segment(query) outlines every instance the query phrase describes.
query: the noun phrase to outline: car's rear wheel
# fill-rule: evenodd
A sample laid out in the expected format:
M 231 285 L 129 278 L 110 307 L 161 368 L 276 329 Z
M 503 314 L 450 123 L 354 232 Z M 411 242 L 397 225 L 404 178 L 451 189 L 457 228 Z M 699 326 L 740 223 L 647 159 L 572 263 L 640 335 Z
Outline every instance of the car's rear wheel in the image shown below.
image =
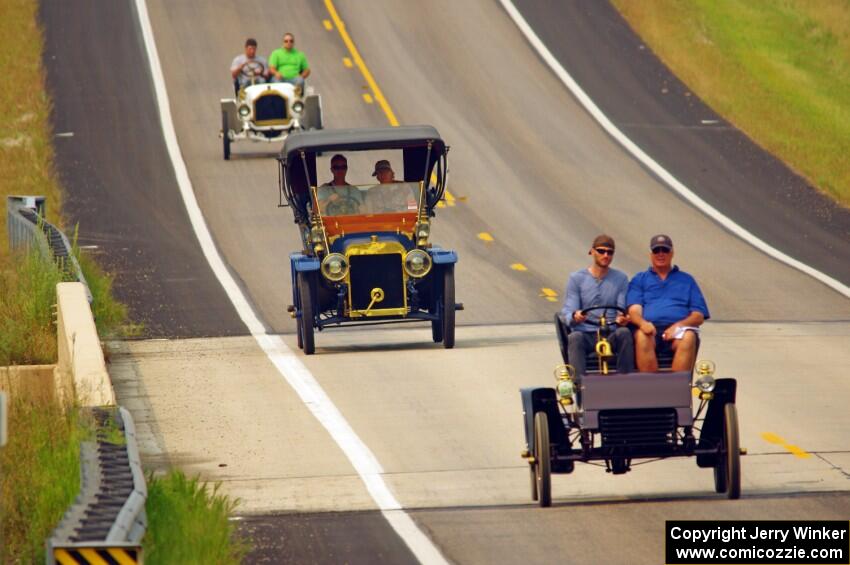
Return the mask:
M 223 156 L 224 160 L 230 160 L 231 151 L 230 147 L 231 141 L 229 135 L 229 129 L 228 116 L 226 112 L 222 110 L 222 128 Z
M 728 486 L 726 471 L 726 466 L 725 455 L 724 458 L 715 465 L 714 470 L 714 475 L 715 491 L 718 493 L 726 493 Z
M 446 265 L 443 269 L 442 315 L 442 337 L 444 346 L 447 350 L 453 348 L 455 343 L 455 316 L 456 312 L 454 274 L 454 265 Z
M 313 318 L 313 306 L 311 294 L 310 273 L 299 272 L 297 276 L 297 283 L 299 291 L 300 308 L 299 331 L 301 340 L 305 354 L 310 355 L 315 352 Z
M 536 488 L 538 492 L 538 502 L 540 507 L 549 507 L 551 504 L 551 468 L 549 434 L 548 419 L 546 412 L 540 411 L 535 414 L 534 422 L 535 442 L 535 454 Z
M 739 433 L 736 404 L 730 402 L 725 405 L 724 409 L 725 425 L 724 438 L 726 446 L 726 454 L 725 461 L 727 486 L 726 493 L 728 499 L 736 499 L 740 498 L 741 486 L 741 475 L 740 456 Z

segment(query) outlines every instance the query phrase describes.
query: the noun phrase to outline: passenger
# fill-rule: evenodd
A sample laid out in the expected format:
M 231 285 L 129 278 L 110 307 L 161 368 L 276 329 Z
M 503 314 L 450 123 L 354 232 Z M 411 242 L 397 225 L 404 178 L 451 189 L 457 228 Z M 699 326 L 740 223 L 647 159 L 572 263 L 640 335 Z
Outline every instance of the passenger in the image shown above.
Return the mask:
M 375 213 L 390 213 L 403 212 L 417 209 L 417 196 L 403 185 L 396 187 L 384 187 L 376 186 L 371 189 L 367 201 L 370 212 Z M 380 160 L 375 163 L 375 168 L 372 176 L 377 178 L 380 185 L 394 184 L 399 182 L 395 178 L 391 163 L 387 160 Z
M 323 184 L 318 188 L 317 195 L 322 212 L 331 215 L 357 214 L 363 201 L 358 189 L 347 182 L 346 177 L 348 168 L 346 156 L 337 154 L 332 157 L 330 170 L 333 176 L 332 180 Z
M 629 322 L 628 317 L 615 310 L 605 312 L 597 310 L 584 315 L 580 311 L 593 306 L 614 305 L 625 310 L 628 279 L 626 273 L 610 267 L 615 249 L 615 242 L 610 236 L 602 234 L 595 238 L 588 253 L 592 256 L 593 261 L 589 267 L 572 273 L 569 277 L 565 294 L 565 300 L 561 313 L 561 318 L 572 330 L 568 337 L 568 353 L 570 364 L 575 368 L 577 379 L 586 373 L 586 356 L 588 352 L 594 352 L 597 339 L 598 322 L 604 313 L 607 322 L 615 329 L 607 338 L 617 356 L 617 371 L 621 373 L 629 373 L 634 371 L 634 354 L 632 334 L 626 326 Z
M 269 75 L 268 68 L 268 64 L 265 58 L 256 55 L 257 49 L 257 41 L 252 38 L 248 38 L 245 43 L 244 48 L 244 53 L 236 56 L 233 61 L 230 68 L 231 74 L 234 81 L 234 87 L 237 93 L 240 88 L 253 84 L 266 82 Z
M 307 59 L 303 52 L 294 48 L 294 34 L 286 32 L 283 37 L 283 46 L 273 51 L 269 58 L 269 65 L 275 82 L 286 82 L 294 85 L 303 92 L 305 80 L 311 73 Z
M 394 176 L 394 172 L 389 161 L 387 160 L 380 160 L 375 163 L 375 168 L 372 176 L 377 178 L 380 184 L 384 184 L 397 182 Z
M 693 277 L 672 264 L 674 252 L 672 240 L 666 235 L 655 235 L 650 241 L 651 265 L 647 270 L 635 275 L 629 285 L 627 300 L 632 323 L 638 327 L 635 333 L 636 364 L 639 371 L 654 372 L 658 370 L 657 351 L 665 349 L 673 351 L 672 371 L 692 371 L 695 362 L 698 345 L 698 328 L 710 315 L 704 298 L 698 285 Z

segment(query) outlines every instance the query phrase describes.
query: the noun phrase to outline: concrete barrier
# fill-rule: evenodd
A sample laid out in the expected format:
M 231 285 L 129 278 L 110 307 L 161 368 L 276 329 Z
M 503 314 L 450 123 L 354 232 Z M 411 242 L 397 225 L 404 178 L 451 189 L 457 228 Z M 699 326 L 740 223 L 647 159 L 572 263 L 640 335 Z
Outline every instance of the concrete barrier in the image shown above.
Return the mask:
M 116 401 L 110 377 L 106 369 L 103 353 L 83 284 L 75 282 L 57 284 L 57 320 L 59 381 L 62 385 L 60 394 L 66 399 L 74 399 L 74 392 L 81 406 L 100 406 L 115 405 Z

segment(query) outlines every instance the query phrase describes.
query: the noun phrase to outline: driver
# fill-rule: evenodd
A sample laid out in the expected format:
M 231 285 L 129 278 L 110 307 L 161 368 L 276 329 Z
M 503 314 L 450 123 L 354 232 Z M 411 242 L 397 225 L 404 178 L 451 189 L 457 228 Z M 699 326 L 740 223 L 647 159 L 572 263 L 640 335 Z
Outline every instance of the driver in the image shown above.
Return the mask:
M 627 326 L 629 317 L 615 310 L 606 311 L 596 310 L 584 315 L 581 310 L 595 306 L 618 306 L 625 311 L 628 276 L 621 271 L 611 268 L 615 247 L 614 239 L 602 233 L 593 240 L 589 253 L 593 260 L 589 267 L 572 273 L 569 277 L 565 294 L 565 300 L 560 316 L 561 320 L 569 325 L 572 330 L 568 337 L 568 354 L 570 362 L 576 370 L 576 378 L 580 379 L 586 371 L 586 353 L 595 351 L 599 318 L 605 313 L 607 323 L 617 328 L 606 337 L 617 356 L 617 371 L 621 373 L 634 372 L 633 342 L 632 335 Z
M 695 362 L 698 346 L 697 329 L 710 317 L 706 302 L 697 283 L 691 275 L 672 265 L 673 254 L 673 243 L 669 236 L 660 234 L 650 238 L 651 264 L 650 268 L 635 275 L 629 285 L 627 300 L 632 321 L 638 328 L 635 332 L 635 349 L 637 366 L 640 371 L 653 372 L 659 370 L 656 351 L 663 348 L 673 351 L 672 371 L 692 371 Z
M 370 190 L 367 203 L 371 213 L 391 213 L 415 210 L 417 206 L 417 196 L 412 189 L 408 190 L 406 186 L 387 187 L 381 188 L 380 185 L 396 185 L 400 182 L 395 178 L 395 174 L 389 161 L 383 159 L 376 162 L 372 176 L 377 178 L 379 184 Z
M 358 189 L 347 182 L 346 177 L 348 168 L 346 156 L 337 153 L 330 160 L 330 170 L 333 176 L 332 180 L 321 185 L 316 192 L 321 211 L 330 215 L 353 214 L 359 213 L 359 208 L 362 203 L 362 198 Z
M 248 38 L 245 43 L 244 48 L 244 53 L 236 56 L 233 61 L 230 68 L 231 74 L 234 81 L 234 87 L 237 92 L 241 88 L 253 84 L 265 82 L 268 75 L 268 65 L 265 58 L 256 55 L 258 42 L 252 38 Z

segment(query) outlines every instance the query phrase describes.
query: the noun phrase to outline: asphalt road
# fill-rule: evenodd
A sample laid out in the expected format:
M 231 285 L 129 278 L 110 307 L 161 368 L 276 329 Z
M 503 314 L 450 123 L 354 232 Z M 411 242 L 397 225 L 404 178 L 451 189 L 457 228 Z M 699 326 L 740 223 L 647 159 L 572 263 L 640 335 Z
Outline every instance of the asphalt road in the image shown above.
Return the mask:
M 487 0 L 357 4 L 343 0 L 336 9 L 401 123 L 433 123 L 449 143 L 453 205 L 438 210 L 432 240 L 460 251 L 456 293 L 467 309 L 459 315 L 458 348 L 448 352 L 429 344 L 424 330 L 349 331 L 317 335 L 318 354 L 304 362 L 385 469 L 385 480 L 419 526 L 451 560 L 467 563 L 561 560 L 659 563 L 660 530 L 666 517 L 847 517 L 848 497 L 822 493 L 847 490 L 846 409 L 850 389 L 840 373 L 850 349 L 850 302 L 820 283 L 761 254 L 685 204 L 606 136 L 541 62 L 497 3 Z M 517 454 L 522 442 L 518 387 L 547 383 L 558 352 L 547 322 L 557 308 L 566 274 L 585 265 L 590 239 L 603 230 L 617 237 L 617 266 L 631 274 L 647 266 L 647 239 L 655 232 L 669 232 L 677 245 L 677 262 L 699 279 L 715 320 L 706 330 L 703 353 L 716 359 L 723 374 L 739 376 L 743 442 L 753 455 L 745 460 L 745 499 L 734 504 L 707 497 L 711 480 L 686 461 L 664 462 L 616 479 L 589 468 L 555 483 L 555 511 L 538 511 L 527 506 L 527 472 Z M 347 460 L 250 339 L 138 343 L 116 352 L 115 380 L 121 402 L 131 403 L 147 431 L 146 453 L 223 482 L 226 490 L 243 498 L 247 527 L 259 540 L 255 560 L 404 562 L 412 558 L 380 516 Z M 293 343 L 286 252 L 299 244 L 289 211 L 277 208 L 276 146 L 236 145 L 237 158 L 223 163 L 218 137 L 218 99 L 231 94 L 226 68 L 248 34 L 259 39 L 262 53 L 272 50 L 284 30 L 292 30 L 315 70 L 310 82 L 323 95 L 326 127 L 376 126 L 388 123 L 380 106 L 364 101 L 365 80 L 343 61 L 349 54 L 320 2 L 290 2 L 283 15 L 278 4 L 227 5 L 157 0 L 148 3 L 181 148 L 203 212 L 218 247 L 267 327 Z M 722 155 L 725 144 L 701 143 L 706 159 L 725 164 L 704 173 L 714 188 L 732 173 L 761 184 L 748 165 Z M 80 49 L 68 39 L 57 44 L 80 72 L 112 64 L 112 50 Z M 141 154 L 164 168 L 162 145 L 152 136 L 138 152 L 113 151 L 111 158 L 130 163 Z M 659 108 L 657 91 L 637 81 L 620 102 Z M 148 234 L 164 229 L 149 221 L 152 204 L 127 207 L 114 203 L 108 213 L 124 208 Z M 82 9 L 45 20 L 50 34 L 93 16 Z M 576 38 L 588 19 L 562 21 L 562 37 Z M 522 8 L 532 18 L 555 20 L 550 4 Z M 663 127 L 651 137 L 665 142 L 668 163 L 679 163 Z M 188 312 L 210 303 L 191 293 L 183 298 Z M 593 549 L 588 553 L 566 553 L 579 538 Z M 199 288 L 215 288 L 206 271 L 198 269 Z M 619 539 L 630 540 L 629 557 L 611 547 Z M 166 174 L 156 189 L 177 194 Z M 625 46 L 632 38 L 615 26 L 611 32 Z M 681 150 L 681 170 L 688 171 L 691 149 Z M 104 159 L 79 156 L 97 172 Z M 169 229 L 182 229 L 178 214 L 164 222 Z M 786 448 L 793 443 L 809 455 L 795 458 Z M 596 66 L 617 65 L 597 52 Z M 123 284 L 143 288 L 131 274 Z M 682 117 L 671 111 L 663 117 L 671 123 Z M 64 75 L 68 90 L 80 82 Z M 839 239 L 836 257 L 848 251 Z

